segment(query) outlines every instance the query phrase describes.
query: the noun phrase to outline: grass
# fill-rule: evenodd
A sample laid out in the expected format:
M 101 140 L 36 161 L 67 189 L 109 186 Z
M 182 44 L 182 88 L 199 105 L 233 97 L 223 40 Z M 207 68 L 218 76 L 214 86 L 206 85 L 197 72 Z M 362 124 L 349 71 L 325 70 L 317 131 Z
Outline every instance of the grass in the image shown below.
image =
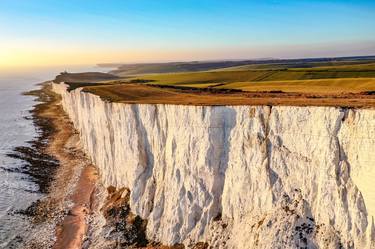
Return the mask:
M 197 105 L 224 105 L 228 103 L 237 104 L 243 103 L 245 99 L 243 96 L 237 95 L 216 94 L 214 99 L 212 94 L 206 93 L 199 93 L 195 92 L 181 91 L 174 89 L 154 87 L 137 84 L 121 84 L 117 85 L 106 86 L 102 85 L 94 87 L 85 87 L 84 91 L 100 96 L 103 99 L 110 102 L 137 103 L 150 104 L 174 104 Z
M 330 58 L 318 58 L 296 59 L 289 60 L 285 59 L 278 59 L 248 60 L 240 60 L 208 61 L 177 62 L 159 63 L 148 63 L 109 65 L 110 66 L 115 66 L 118 68 L 112 72 L 120 76 L 126 76 L 144 74 L 169 73 L 186 72 L 195 72 L 213 70 L 225 70 L 225 68 L 232 68 L 228 70 L 268 69 L 287 68 L 296 68 L 300 67 L 305 68 L 309 68 L 321 66 L 332 66 L 349 65 L 370 63 L 375 61 L 375 56 L 360 57 L 352 57 Z
M 300 69 L 304 70 L 308 69 L 311 70 L 318 69 L 316 70 L 327 69 L 331 69 L 335 70 L 340 69 L 358 70 L 358 69 L 362 70 L 366 69 L 375 70 L 375 63 L 372 61 L 342 61 L 340 62 L 321 62 L 299 63 L 283 63 L 261 64 L 255 64 L 239 66 L 218 69 L 218 71 L 233 71 L 254 70 L 287 69 Z
M 158 87 L 142 84 L 118 84 L 116 85 L 110 85 L 88 86 L 83 88 L 83 91 L 91 93 L 99 96 L 104 100 L 110 102 L 116 102 L 134 104 L 162 104 L 185 105 L 207 106 L 222 105 L 285 105 L 306 106 L 310 105 L 317 106 L 334 106 L 357 107 L 375 107 L 375 99 L 373 95 L 359 94 L 333 94 L 329 95 L 279 92 L 246 92 L 242 91 L 236 92 L 228 92 L 215 90 L 214 92 L 206 88 L 199 89 L 195 88 L 191 89 L 184 89 L 168 87 Z
M 229 83 L 217 88 L 240 89 L 246 91 L 279 91 L 288 92 L 311 93 L 328 93 L 332 94 L 337 93 L 357 93 L 375 90 L 375 78 L 341 78 L 339 79 L 328 79 L 306 80 L 273 81 L 251 82 L 239 82 Z
M 330 67 L 325 69 L 319 68 L 310 69 L 306 70 L 301 68 L 284 70 L 254 70 L 232 71 L 222 70 L 224 71 L 215 71 L 188 73 L 144 75 L 136 77 L 148 81 L 152 81 L 152 84 L 205 88 L 210 87 L 216 88 L 239 89 L 247 91 L 265 91 L 280 90 L 288 92 L 296 91 L 301 92 L 323 92 L 327 91 L 331 93 L 336 92 L 352 92 L 371 91 L 375 90 L 375 68 L 372 70 L 367 68 L 361 71 L 360 67 L 355 70 L 347 67 L 338 69 Z
M 80 82 L 70 88 L 83 87 L 85 91 L 98 95 L 109 101 L 131 103 L 206 105 L 235 105 L 244 104 L 297 105 L 360 106 L 375 106 L 375 61 L 342 60 L 342 61 L 307 62 L 299 63 L 293 62 L 242 65 L 234 67 L 198 72 L 143 74 L 110 80 L 113 75 L 101 75 L 100 85 L 94 85 Z
M 55 77 L 54 82 L 58 83 L 61 82 L 87 83 L 92 83 L 105 81 L 118 79 L 119 77 L 115 75 L 106 73 L 96 72 L 75 73 L 71 73 L 63 72 L 60 74 Z

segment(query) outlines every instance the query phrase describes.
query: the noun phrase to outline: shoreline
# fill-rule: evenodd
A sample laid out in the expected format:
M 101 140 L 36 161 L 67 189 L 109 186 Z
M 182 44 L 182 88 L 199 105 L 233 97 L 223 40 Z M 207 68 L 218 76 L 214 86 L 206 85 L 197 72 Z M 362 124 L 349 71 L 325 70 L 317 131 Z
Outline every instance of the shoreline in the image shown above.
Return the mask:
M 33 223 L 38 227 L 38 231 L 30 240 L 25 243 L 26 248 L 82 248 L 82 246 L 87 229 L 86 219 L 90 212 L 92 199 L 92 195 L 95 189 L 97 177 L 97 172 L 80 148 L 78 135 L 69 119 L 62 108 L 60 101 L 60 97 L 56 93 L 52 92 L 49 82 L 42 84 L 41 89 L 28 92 L 27 94 L 36 96 L 41 103 L 34 106 L 33 113 L 34 122 L 39 122 L 38 126 L 44 140 L 36 138 L 43 145 L 38 148 L 39 152 L 48 155 L 56 161 L 59 165 L 52 171 L 48 168 L 44 169 L 49 177 L 47 181 L 43 184 L 46 196 L 34 203 L 28 208 L 23 213 L 31 218 Z

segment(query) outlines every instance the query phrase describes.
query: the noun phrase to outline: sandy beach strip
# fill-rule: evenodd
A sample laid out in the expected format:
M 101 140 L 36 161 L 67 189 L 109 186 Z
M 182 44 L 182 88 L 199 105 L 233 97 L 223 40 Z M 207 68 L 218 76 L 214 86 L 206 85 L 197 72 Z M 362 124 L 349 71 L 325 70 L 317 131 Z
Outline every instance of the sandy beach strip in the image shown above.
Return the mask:
M 79 136 L 68 117 L 65 113 L 60 103 L 60 97 L 52 91 L 49 83 L 44 83 L 40 91 L 39 89 L 32 94 L 44 100 L 36 106 L 35 113 L 37 119 L 48 120 L 48 126 L 41 128 L 51 130 L 45 152 L 58 160 L 59 164 L 49 188 L 47 197 L 39 201 L 36 208 L 38 211 L 34 218 L 40 222 L 41 231 L 43 226 L 49 227 L 48 232 L 42 239 L 38 234 L 29 243 L 28 248 L 41 248 L 48 247 L 69 249 L 78 248 L 82 248 L 82 244 L 86 234 L 87 228 L 87 218 L 90 213 L 93 193 L 95 189 L 97 178 L 97 171 L 87 158 L 81 149 L 79 141 Z M 51 229 L 51 224 L 56 229 Z

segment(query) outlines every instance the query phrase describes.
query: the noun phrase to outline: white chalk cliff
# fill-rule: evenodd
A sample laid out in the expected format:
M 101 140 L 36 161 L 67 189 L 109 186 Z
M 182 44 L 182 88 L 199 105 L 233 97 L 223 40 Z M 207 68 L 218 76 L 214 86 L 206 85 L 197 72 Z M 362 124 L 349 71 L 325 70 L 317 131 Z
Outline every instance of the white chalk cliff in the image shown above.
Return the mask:
M 54 91 L 61 94 L 63 107 L 80 133 L 81 141 L 85 151 L 99 169 L 104 186 L 126 187 L 131 190 L 131 210 L 148 221 L 147 232 L 148 238 L 169 245 L 183 243 L 188 246 L 200 241 L 207 242 L 215 248 L 375 248 L 375 109 L 348 109 L 329 107 L 247 106 L 193 106 L 108 103 L 97 96 L 77 90 L 68 92 L 65 84 L 53 84 Z

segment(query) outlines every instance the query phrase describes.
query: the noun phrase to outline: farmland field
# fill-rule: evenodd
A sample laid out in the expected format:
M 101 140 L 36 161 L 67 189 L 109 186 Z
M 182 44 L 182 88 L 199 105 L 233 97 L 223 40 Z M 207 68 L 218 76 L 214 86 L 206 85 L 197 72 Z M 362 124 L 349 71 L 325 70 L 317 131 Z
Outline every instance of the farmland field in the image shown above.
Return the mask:
M 297 61 L 277 63 L 259 63 L 229 67 L 218 68 L 210 70 L 202 70 L 213 65 L 203 64 L 201 72 L 195 63 L 194 71 L 186 72 L 175 72 L 176 68 L 174 64 L 158 64 L 156 68 L 164 73 L 123 75 L 123 70 L 117 74 L 101 75 L 101 79 L 93 80 L 93 73 L 88 74 L 87 80 L 84 74 L 77 75 L 69 74 L 65 76 L 70 82 L 70 89 L 81 87 L 86 91 L 96 94 L 109 101 L 132 103 L 156 103 L 206 105 L 273 104 L 299 105 L 360 106 L 375 106 L 375 59 L 357 60 L 346 60 L 317 62 L 313 61 L 303 62 Z M 150 69 L 150 67 L 141 64 L 140 68 L 133 66 L 132 71 Z M 232 65 L 226 62 L 222 65 Z

